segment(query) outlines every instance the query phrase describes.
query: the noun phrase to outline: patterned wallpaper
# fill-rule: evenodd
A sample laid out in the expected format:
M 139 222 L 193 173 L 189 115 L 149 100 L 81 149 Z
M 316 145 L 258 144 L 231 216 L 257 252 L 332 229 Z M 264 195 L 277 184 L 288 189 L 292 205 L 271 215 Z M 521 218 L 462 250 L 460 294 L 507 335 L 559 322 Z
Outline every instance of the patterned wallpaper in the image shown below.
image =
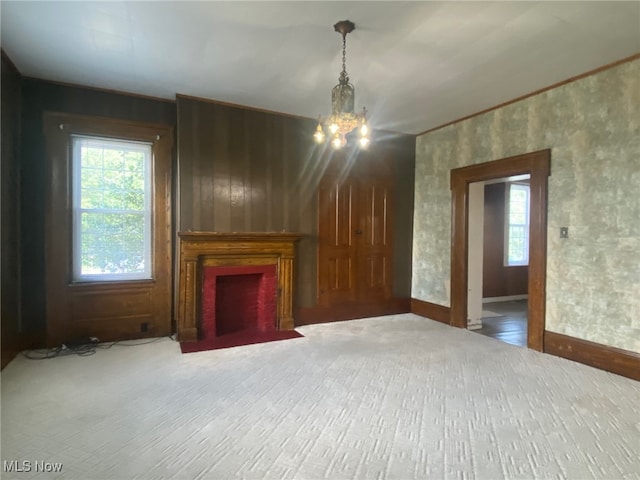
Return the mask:
M 449 305 L 451 212 L 450 169 L 551 148 L 551 174 L 549 178 L 546 330 L 640 353 L 640 60 L 635 60 L 498 109 L 417 137 L 416 159 L 412 297 L 445 306 Z M 560 226 L 569 226 L 569 239 L 560 239 Z

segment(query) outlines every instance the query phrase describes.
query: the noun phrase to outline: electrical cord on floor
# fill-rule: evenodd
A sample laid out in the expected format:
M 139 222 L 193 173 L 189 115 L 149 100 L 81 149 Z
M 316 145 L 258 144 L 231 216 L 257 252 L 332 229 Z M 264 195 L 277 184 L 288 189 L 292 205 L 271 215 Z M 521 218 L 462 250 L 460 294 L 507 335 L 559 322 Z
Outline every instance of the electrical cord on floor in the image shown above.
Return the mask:
M 150 340 L 140 342 L 130 343 L 132 341 L 121 341 L 106 343 L 99 343 L 95 341 L 70 345 L 64 344 L 58 347 L 47 349 L 43 349 L 29 350 L 22 352 L 25 357 L 32 360 L 44 360 L 68 355 L 87 356 L 94 355 L 98 349 L 109 349 L 115 346 L 122 347 L 131 347 L 149 344 L 158 341 L 165 337 L 158 337 Z
M 96 353 L 96 344 L 92 343 L 82 344 L 74 346 L 68 347 L 64 345 L 55 348 L 24 351 L 23 354 L 26 358 L 33 360 L 42 360 L 60 357 L 70 355 L 85 356 L 89 356 Z

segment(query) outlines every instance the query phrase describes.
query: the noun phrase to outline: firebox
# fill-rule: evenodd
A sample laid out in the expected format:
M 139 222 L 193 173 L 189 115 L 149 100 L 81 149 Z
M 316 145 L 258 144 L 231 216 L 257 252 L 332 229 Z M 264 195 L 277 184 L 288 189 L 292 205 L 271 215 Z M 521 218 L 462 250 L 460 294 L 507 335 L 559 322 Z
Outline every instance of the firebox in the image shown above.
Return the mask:
M 199 333 L 199 340 L 208 340 L 225 335 L 241 332 L 264 332 L 276 330 L 277 304 L 277 273 L 276 264 L 270 265 L 238 266 L 206 266 L 202 268 L 201 322 Z

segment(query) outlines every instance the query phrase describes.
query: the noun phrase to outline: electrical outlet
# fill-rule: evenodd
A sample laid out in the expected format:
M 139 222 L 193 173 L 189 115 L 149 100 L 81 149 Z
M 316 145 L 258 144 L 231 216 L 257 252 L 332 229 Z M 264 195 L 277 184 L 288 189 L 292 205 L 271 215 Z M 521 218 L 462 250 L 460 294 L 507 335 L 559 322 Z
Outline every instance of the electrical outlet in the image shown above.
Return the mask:
M 560 227 L 560 238 L 568 238 L 568 227 Z

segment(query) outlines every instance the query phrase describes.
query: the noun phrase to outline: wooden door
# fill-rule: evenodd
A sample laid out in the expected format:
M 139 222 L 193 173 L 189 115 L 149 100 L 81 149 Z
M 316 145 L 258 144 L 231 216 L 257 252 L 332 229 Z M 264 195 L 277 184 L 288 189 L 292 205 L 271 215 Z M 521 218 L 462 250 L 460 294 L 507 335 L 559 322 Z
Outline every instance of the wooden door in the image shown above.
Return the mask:
M 356 193 L 356 186 L 354 182 L 348 181 L 341 183 L 334 177 L 325 177 L 319 187 L 319 263 L 318 267 L 319 275 L 319 301 L 321 305 L 328 306 L 353 301 L 357 299 L 356 286 L 356 268 L 355 234 L 354 228 L 356 225 L 354 212 Z
M 357 217 L 358 227 L 356 231 L 357 271 L 356 279 L 357 299 L 364 302 L 379 299 L 391 299 L 392 287 L 392 275 L 391 264 L 392 256 L 391 239 L 392 227 L 390 223 L 393 197 L 391 187 L 383 181 L 370 180 L 365 182 L 360 182 L 358 186 L 358 194 Z
M 391 298 L 392 290 L 392 231 L 391 216 L 393 196 L 390 183 L 380 179 L 360 179 L 350 178 L 340 181 L 338 177 L 324 176 L 319 188 L 319 303 L 323 306 L 343 305 L 349 303 L 374 303 Z

